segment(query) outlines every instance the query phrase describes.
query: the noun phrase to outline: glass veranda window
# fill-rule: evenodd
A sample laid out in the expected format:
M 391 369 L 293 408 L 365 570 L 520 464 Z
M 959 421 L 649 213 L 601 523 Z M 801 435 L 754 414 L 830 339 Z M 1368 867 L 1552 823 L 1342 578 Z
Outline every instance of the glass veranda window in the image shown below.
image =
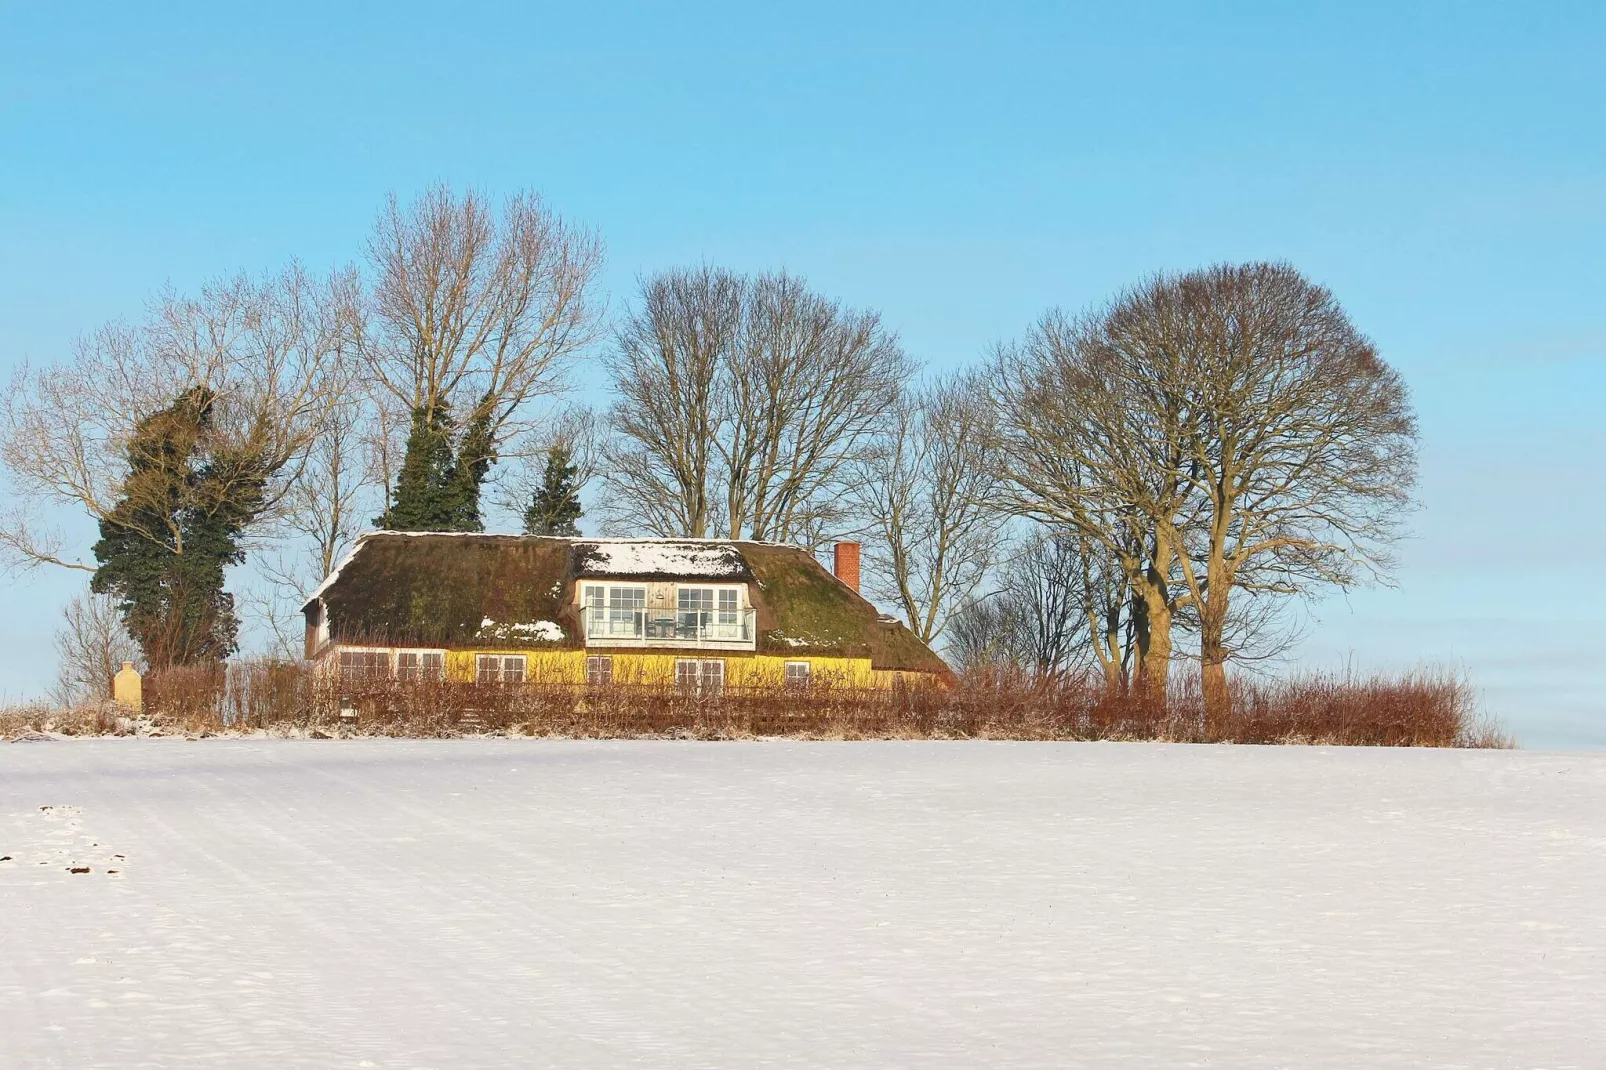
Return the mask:
M 680 638 L 698 638 L 712 616 L 715 600 L 715 591 L 711 588 L 694 588 L 682 587 L 677 590 L 677 632 Z
M 646 605 L 647 588 L 643 586 L 589 584 L 584 589 L 583 597 L 587 615 L 588 633 L 592 635 L 636 635 L 640 629 L 640 620 Z

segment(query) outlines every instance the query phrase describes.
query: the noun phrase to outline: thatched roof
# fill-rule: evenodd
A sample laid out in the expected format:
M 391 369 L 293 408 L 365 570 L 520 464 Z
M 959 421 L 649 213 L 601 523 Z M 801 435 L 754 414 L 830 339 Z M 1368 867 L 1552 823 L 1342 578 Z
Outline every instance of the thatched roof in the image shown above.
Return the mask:
M 330 636 L 340 643 L 549 649 L 582 647 L 583 639 L 573 584 L 586 578 L 747 582 L 756 612 L 758 653 L 870 657 L 873 668 L 948 674 L 947 666 L 903 624 L 882 616 L 874 606 L 827 571 L 805 549 L 764 543 L 697 540 L 609 540 L 473 534 L 377 532 L 366 534 L 306 604 L 309 611 L 320 599 L 328 614 Z

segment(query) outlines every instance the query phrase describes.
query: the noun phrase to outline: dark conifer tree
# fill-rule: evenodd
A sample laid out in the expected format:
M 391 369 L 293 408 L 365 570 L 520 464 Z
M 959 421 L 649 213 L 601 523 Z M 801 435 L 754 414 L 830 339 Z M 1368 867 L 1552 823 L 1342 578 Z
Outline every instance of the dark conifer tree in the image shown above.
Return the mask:
M 471 418 L 459 442 L 445 498 L 449 516 L 449 531 L 483 531 L 483 524 L 480 509 L 481 490 L 496 457 L 488 413 L 482 412 Z
M 375 522 L 378 527 L 402 531 L 481 531 L 480 499 L 483 485 L 496 458 L 488 414 L 475 414 L 460 437 L 448 408 L 440 404 L 428 415 L 421 409 L 415 411 L 391 505 Z
M 578 468 L 571 463 L 571 450 L 561 446 L 549 449 L 542 481 L 525 513 L 524 530 L 526 534 L 560 536 L 578 536 L 580 533 L 576 523 L 583 513 L 579 498 Z

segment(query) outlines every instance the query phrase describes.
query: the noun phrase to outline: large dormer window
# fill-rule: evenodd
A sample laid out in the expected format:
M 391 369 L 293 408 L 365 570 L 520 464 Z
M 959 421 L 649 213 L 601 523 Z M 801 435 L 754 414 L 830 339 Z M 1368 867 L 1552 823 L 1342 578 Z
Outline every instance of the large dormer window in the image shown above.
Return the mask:
M 721 624 L 730 625 L 736 623 L 739 606 L 739 591 L 731 588 L 681 587 L 677 593 L 677 609 L 683 613 L 701 614 L 705 620 L 712 620 Z
M 682 586 L 677 589 L 677 633 L 689 637 L 723 638 L 738 639 L 740 591 L 730 587 L 704 587 Z
M 738 649 L 753 649 L 755 610 L 744 607 L 743 585 L 731 583 L 657 581 L 645 583 L 582 582 L 580 596 L 588 646 L 613 645 L 711 646 Z
M 587 584 L 582 588 L 586 614 L 588 636 L 617 636 L 626 637 L 639 635 L 642 629 L 642 616 L 647 602 L 647 587 L 639 585 Z

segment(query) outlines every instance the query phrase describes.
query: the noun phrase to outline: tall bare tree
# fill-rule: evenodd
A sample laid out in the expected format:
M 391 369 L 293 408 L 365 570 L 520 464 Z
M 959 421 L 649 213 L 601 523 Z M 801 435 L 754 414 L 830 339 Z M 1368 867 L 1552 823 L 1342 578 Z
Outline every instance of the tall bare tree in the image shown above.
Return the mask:
M 1289 595 L 1383 579 L 1392 565 L 1391 548 L 1409 503 L 1416 472 L 1416 425 L 1405 384 L 1356 328 L 1328 290 L 1309 281 L 1287 263 L 1218 266 L 1152 282 L 1151 309 L 1165 307 L 1167 314 L 1141 326 L 1174 365 L 1190 396 L 1195 428 L 1185 441 L 1188 485 L 1199 506 L 1183 518 L 1165 517 L 1167 534 L 1188 546 L 1178 564 L 1198 615 L 1202 677 L 1207 705 L 1215 711 L 1226 701 L 1226 665 L 1236 652 L 1229 640 L 1233 590 Z
M 1102 313 L 1075 321 L 1056 311 L 1044 316 L 1019 346 L 1001 347 L 990 368 L 1002 470 L 998 498 L 1002 507 L 1083 539 L 1090 550 L 1118 564 L 1130 593 L 1131 626 L 1140 686 L 1163 696 L 1170 675 L 1172 618 L 1184 607 L 1185 592 L 1177 591 L 1178 561 L 1183 549 L 1172 527 L 1160 522 L 1188 512 L 1191 492 L 1183 461 L 1192 419 L 1191 405 L 1179 382 L 1153 372 L 1144 353 L 1108 324 L 1125 308 L 1144 299 L 1138 290 L 1122 296 Z
M 139 526 L 120 534 L 163 546 L 176 555 L 185 551 L 178 515 L 249 509 L 248 528 L 277 514 L 298 478 L 309 448 L 323 426 L 332 400 L 330 377 L 349 327 L 350 273 L 317 280 L 294 264 L 281 273 L 257 280 L 239 276 L 207 284 L 194 298 L 163 292 L 140 324 L 111 324 L 78 342 L 70 362 L 42 368 L 23 367 L 15 374 L 0 410 L 0 454 L 18 505 L 0 521 L 0 548 L 13 568 L 49 564 L 95 571 L 62 535 L 38 521 L 44 507 L 66 507 L 105 527 Z M 206 444 L 212 477 L 193 501 L 164 502 L 161 509 L 141 509 L 141 485 L 131 485 L 129 448 L 143 422 L 191 390 L 210 396 Z M 169 519 L 148 526 L 136 518 L 160 515 Z
M 1415 476 L 1415 427 L 1403 384 L 1353 326 L 1329 293 L 1284 264 L 1249 264 L 1152 278 L 1081 321 L 1050 313 L 1020 347 L 1002 352 L 994 368 L 1007 476 L 1003 498 L 1008 507 L 1083 535 L 1118 560 L 1130 586 L 1141 682 L 1153 687 L 1164 680 L 1171 626 L 1181 616 L 1198 629 L 1207 708 L 1216 713 L 1227 699 L 1225 667 L 1244 637 L 1268 634 L 1268 600 L 1260 599 L 1235 614 L 1231 594 L 1291 595 L 1383 577 Z
M 601 306 L 595 292 L 603 255 L 600 238 L 557 217 L 532 193 L 516 193 L 498 209 L 473 190 L 460 196 L 438 185 L 404 208 L 393 195 L 376 224 L 368 249 L 373 279 L 361 349 L 373 379 L 413 421 L 414 436 L 441 428 L 461 429 L 452 446 L 476 515 L 480 486 L 503 444 L 538 419 L 528 403 L 564 391 L 570 366 L 596 337 Z
M 950 614 L 974 597 L 1000 547 L 1004 518 L 991 503 L 994 480 L 989 446 L 992 414 L 969 383 L 951 379 L 902 396 L 894 406 L 874 448 L 854 465 L 852 501 L 868 526 L 867 564 L 871 590 L 877 597 L 897 605 L 916 634 L 929 645 L 942 634 Z
M 801 280 L 783 273 L 746 278 L 713 267 L 664 273 L 643 283 L 641 305 L 621 328 L 610 364 L 621 397 L 611 411 L 610 504 L 615 521 L 659 534 L 791 541 L 816 539 L 838 512 L 847 468 L 867 447 L 912 369 L 909 360 L 875 314 L 848 309 L 809 290 Z
M 747 302 L 748 282 L 726 270 L 706 267 L 665 272 L 642 281 L 640 307 L 620 325 L 608 364 L 618 397 L 609 413 L 607 480 L 611 491 L 607 504 L 613 522 L 653 534 L 708 537 L 718 522 L 716 488 L 719 440 L 731 409 L 729 387 Z
M 725 510 L 730 536 L 786 542 L 798 541 L 804 533 L 836 518 L 843 477 L 852 461 L 873 445 L 874 435 L 914 367 L 874 312 L 848 309 L 809 290 L 802 279 L 779 273 L 759 276 L 751 282 L 743 336 L 729 380 L 728 433 L 717 440 L 726 481 Z
M 331 383 L 333 400 L 323 424 L 283 502 L 276 522 L 265 529 L 257 539 L 256 567 L 264 586 L 244 594 L 245 603 L 268 633 L 275 656 L 299 658 L 302 642 L 300 607 L 307 594 L 332 571 L 366 525 L 381 490 L 378 459 L 372 454 L 379 429 L 375 409 L 357 381 L 360 363 L 342 361 Z

